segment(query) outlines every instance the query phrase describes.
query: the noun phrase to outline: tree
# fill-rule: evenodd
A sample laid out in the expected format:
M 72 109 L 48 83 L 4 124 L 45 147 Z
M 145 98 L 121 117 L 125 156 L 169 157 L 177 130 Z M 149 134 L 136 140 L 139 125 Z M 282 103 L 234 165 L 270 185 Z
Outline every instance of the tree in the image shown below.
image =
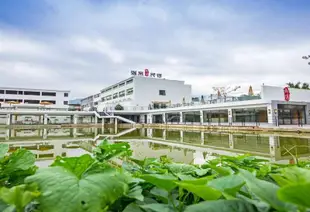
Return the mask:
M 124 110 L 123 106 L 119 104 L 118 103 L 115 107 L 115 110 Z
M 309 90 L 310 88 L 309 87 L 309 83 L 303 83 L 301 89 L 305 89 Z

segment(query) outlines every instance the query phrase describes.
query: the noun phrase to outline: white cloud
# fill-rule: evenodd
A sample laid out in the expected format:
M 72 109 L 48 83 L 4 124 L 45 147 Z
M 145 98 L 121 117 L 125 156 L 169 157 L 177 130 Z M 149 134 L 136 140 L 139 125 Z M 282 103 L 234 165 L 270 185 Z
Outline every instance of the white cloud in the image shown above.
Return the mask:
M 255 10 L 247 11 L 238 9 L 212 1 L 190 2 L 181 2 L 177 7 L 170 5 L 165 1 L 142 1 L 135 3 L 127 1 L 117 2 L 90 3 L 86 0 L 74 0 L 61 1 L 47 0 L 49 9 L 41 21 L 40 30 L 22 30 L 17 27 L 0 28 L 0 83 L 7 86 L 42 87 L 71 89 L 74 97 L 94 94 L 104 87 L 128 77 L 130 69 L 141 69 L 148 68 L 152 71 L 162 73 L 167 78 L 184 80 L 193 87 L 193 93 L 198 95 L 212 92 L 212 86 L 242 85 L 240 91 L 247 92 L 248 86 L 252 85 L 255 90 L 259 90 L 261 84 L 282 85 L 289 81 L 310 81 L 309 67 L 301 58 L 302 54 L 307 54 L 309 41 L 298 34 L 281 34 L 281 38 L 273 36 L 278 32 L 284 32 L 285 28 L 268 28 L 268 22 L 272 22 L 272 16 L 266 22 L 266 16 L 270 15 Z

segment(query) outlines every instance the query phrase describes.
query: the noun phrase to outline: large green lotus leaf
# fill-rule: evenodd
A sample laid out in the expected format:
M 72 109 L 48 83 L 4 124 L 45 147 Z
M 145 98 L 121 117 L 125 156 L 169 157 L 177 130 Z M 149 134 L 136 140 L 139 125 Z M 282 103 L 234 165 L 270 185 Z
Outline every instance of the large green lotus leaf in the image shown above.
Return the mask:
M 36 189 L 35 187 L 32 187 L 24 185 L 20 185 L 10 188 L 6 188 L 4 187 L 0 189 L 0 199 L 1 199 L 7 204 L 16 208 L 17 211 L 23 211 L 26 205 L 28 205 L 32 200 L 40 195 L 40 194 Z
M 139 206 L 144 209 L 149 209 L 150 211 L 159 212 L 175 212 L 175 211 L 171 205 L 165 204 L 154 203 L 154 204 L 143 205 Z
M 195 166 L 187 164 L 183 164 L 173 163 L 171 164 L 166 164 L 165 166 L 170 172 L 175 173 L 189 173 L 194 172 L 197 168 Z
M 7 162 L 4 167 L 3 173 L 8 174 L 9 174 L 16 171 L 23 170 L 27 170 L 33 167 L 35 162 L 35 155 L 30 152 L 30 151 L 23 149 L 19 149 L 11 154 L 8 158 Z
M 209 201 L 201 202 L 201 203 L 189 206 L 185 209 L 185 212 L 217 212 L 215 211 L 224 212 L 257 212 L 257 210 L 255 206 L 245 201 L 241 200 L 218 200 L 216 201 Z
M 128 205 L 122 212 L 144 212 L 140 207 L 140 206 L 135 203 L 132 203 Z
M 229 194 L 235 196 L 236 194 L 245 183 L 243 179 L 239 176 L 235 175 L 228 175 L 230 176 L 226 176 L 209 181 L 208 185 L 218 190 Z
M 260 180 L 258 179 L 249 172 L 245 170 L 240 169 L 240 175 L 245 181 L 247 186 L 251 192 L 252 192 L 259 198 L 263 201 L 269 204 L 274 208 L 280 211 L 287 211 L 290 206 L 290 205 L 287 204 L 279 200 L 277 196 L 277 192 L 280 188 L 276 185 L 267 181 Z
M 187 183 L 185 183 L 181 181 L 182 182 L 176 182 L 177 185 L 181 188 L 185 189 L 194 194 L 204 199 L 205 200 L 216 200 L 220 198 L 222 194 L 221 192 L 213 188 L 206 185 L 199 185 Z
M 310 170 L 297 167 L 289 167 L 287 168 L 281 169 L 281 174 L 271 174 L 271 177 L 277 182 L 279 186 L 283 186 L 291 184 L 302 183 L 310 183 Z
M 0 160 L 3 158 L 8 151 L 9 149 L 9 145 L 5 144 L 0 144 Z
M 63 158 L 58 156 L 55 160 L 51 166 L 61 166 L 75 174 L 79 179 L 85 171 L 93 164 L 95 160 L 90 156 L 91 155 L 86 154 L 79 157 L 77 157 Z
M 41 192 L 41 196 L 39 197 L 40 209 L 45 212 L 57 212 L 61 211 L 68 212 L 89 212 L 100 211 L 117 200 L 120 197 L 126 194 L 128 190 L 128 186 L 124 177 L 124 176 L 118 173 L 100 173 L 84 176 L 79 180 L 76 175 L 62 167 L 50 167 L 39 171 L 34 175 L 26 178 L 26 183 L 37 183 Z
M 176 185 L 175 181 L 177 181 L 177 178 L 171 175 L 167 175 L 153 174 L 146 174 L 148 175 L 143 175 L 139 178 L 141 178 L 150 183 L 158 187 L 166 190 L 169 191 L 176 187 Z
M 284 201 L 290 202 L 303 207 L 310 208 L 310 183 L 306 183 L 308 184 L 299 184 L 286 186 L 279 189 L 278 194 L 279 199 L 283 200 Z

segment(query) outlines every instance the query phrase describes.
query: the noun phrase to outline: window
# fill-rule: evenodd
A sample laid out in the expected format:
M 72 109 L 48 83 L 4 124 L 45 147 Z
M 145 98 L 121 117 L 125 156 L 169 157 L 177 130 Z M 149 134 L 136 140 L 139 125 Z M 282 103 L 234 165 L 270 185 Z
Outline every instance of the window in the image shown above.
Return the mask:
M 38 104 L 41 102 L 38 100 L 24 100 L 24 103 L 27 104 Z
M 104 96 L 102 99 L 102 102 L 105 102 L 106 100 L 106 98 Z
M 31 95 L 40 96 L 40 92 L 28 91 L 24 91 L 24 95 Z
M 64 101 L 64 105 L 68 105 L 68 101 Z
M 6 94 L 11 94 L 15 95 L 19 93 L 15 90 L 6 90 Z
M 126 84 L 128 84 L 133 83 L 133 79 L 131 79 L 127 81 Z
M 7 99 L 4 101 L 9 102 L 17 102 L 22 103 L 22 99 Z
M 64 93 L 64 97 L 68 97 L 70 95 L 68 93 Z M 42 95 L 43 95 L 43 94 L 42 93 Z
M 118 85 L 114 85 L 116 86 L 113 86 L 113 90 L 114 89 L 118 88 Z
M 56 96 L 56 92 L 42 92 L 42 96 Z
M 0 94 L 4 94 L 4 90 L 0 90 Z
M 23 91 L 18 91 L 19 96 L 20 95 L 23 95 Z
M 128 90 L 127 88 L 126 95 L 132 95 L 133 93 L 133 88 L 129 88 Z
M 119 97 L 124 97 L 125 95 L 125 91 L 121 91 L 120 93 L 119 91 Z
M 118 97 L 118 93 L 114 93 L 113 95 L 113 99 L 119 98 Z
M 48 102 L 52 104 L 56 104 L 56 101 L 52 100 L 41 100 L 41 102 Z
M 125 86 L 125 82 L 124 82 L 120 84 L 119 83 L 119 87 Z
M 110 95 L 106 97 L 106 99 L 107 101 L 112 99 L 112 96 Z
M 159 90 L 159 95 L 164 96 L 166 96 L 166 91 L 164 90 Z

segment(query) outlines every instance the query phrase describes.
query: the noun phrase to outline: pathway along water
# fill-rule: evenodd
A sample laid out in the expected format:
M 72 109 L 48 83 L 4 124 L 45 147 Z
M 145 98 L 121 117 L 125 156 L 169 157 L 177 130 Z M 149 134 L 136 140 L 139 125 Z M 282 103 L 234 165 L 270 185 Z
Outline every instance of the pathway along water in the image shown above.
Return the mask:
M 0 129 L 0 143 L 7 143 L 10 147 L 10 153 L 19 148 L 25 148 L 33 152 L 37 158 L 37 164 L 40 166 L 48 166 L 56 156 L 72 157 L 91 152 L 94 147 L 101 141 L 106 138 L 113 142 L 125 141 L 130 142 L 133 152 L 133 157 L 140 159 L 147 157 L 159 157 L 162 155 L 167 155 L 177 162 L 192 163 L 200 164 L 207 160 L 212 159 L 220 155 L 228 155 L 249 154 L 279 163 L 292 163 L 295 157 L 307 159 L 310 155 L 310 136 L 294 135 L 256 134 L 212 132 L 189 131 L 154 129 L 120 129 L 108 128 L 104 129 L 98 128 L 81 128 L 77 129 L 44 129 L 28 130 Z

